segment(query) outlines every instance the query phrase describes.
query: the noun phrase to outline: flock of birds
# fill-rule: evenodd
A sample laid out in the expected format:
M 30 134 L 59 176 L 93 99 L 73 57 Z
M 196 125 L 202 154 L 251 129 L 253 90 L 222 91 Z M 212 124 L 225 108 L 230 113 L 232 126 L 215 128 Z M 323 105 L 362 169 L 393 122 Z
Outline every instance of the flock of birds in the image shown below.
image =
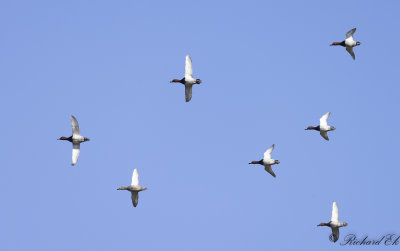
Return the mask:
M 74 166 L 78 160 L 80 152 L 80 144 L 90 140 L 90 139 L 80 135 L 80 128 L 77 119 L 73 116 L 71 116 L 72 130 L 72 136 L 68 137 L 61 137 L 57 140 L 65 140 L 71 142 L 73 146 L 72 155 L 72 165 Z M 187 54 L 185 65 L 185 74 L 183 79 L 173 79 L 170 83 L 182 83 L 185 87 L 185 99 L 187 103 L 192 99 L 192 89 L 194 84 L 201 84 L 202 80 L 193 78 L 192 62 L 191 57 Z M 327 223 L 321 223 L 317 226 L 327 226 L 331 228 L 332 232 L 332 239 L 335 243 L 339 238 L 339 228 L 347 225 L 347 223 L 339 221 L 338 210 L 338 206 L 336 202 L 333 202 L 331 220 Z M 121 187 L 116 190 L 126 190 L 131 192 L 132 203 L 135 208 L 138 204 L 138 193 L 148 189 L 139 185 L 139 174 L 137 169 L 135 168 L 132 175 L 132 180 L 130 185 L 126 187 Z M 279 164 L 279 160 L 275 160 L 270 156 L 275 146 L 274 144 L 265 151 L 263 159 L 256 161 L 252 161 L 248 164 L 258 164 L 263 165 L 265 170 L 274 177 L 276 176 L 272 169 L 272 165 Z M 347 51 L 355 61 L 355 55 L 353 49 L 356 46 L 360 45 L 361 43 L 354 40 L 353 36 L 357 28 L 354 28 L 346 33 L 346 39 L 341 42 L 333 42 L 331 46 L 339 45 L 345 47 Z M 327 121 L 330 115 L 329 111 L 320 118 L 320 124 L 316 126 L 309 126 L 304 130 L 314 130 L 319 131 L 321 136 L 326 140 L 329 141 L 328 132 L 337 129 L 334 127 L 328 125 Z

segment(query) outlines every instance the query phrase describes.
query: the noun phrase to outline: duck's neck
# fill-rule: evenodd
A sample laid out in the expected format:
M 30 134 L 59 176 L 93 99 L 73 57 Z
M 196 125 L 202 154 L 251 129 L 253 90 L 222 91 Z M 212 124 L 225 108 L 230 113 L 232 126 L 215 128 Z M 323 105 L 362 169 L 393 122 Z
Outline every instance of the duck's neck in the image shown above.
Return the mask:
M 252 161 L 248 164 L 259 164 L 263 165 L 263 159 L 259 161 Z
M 174 79 L 170 82 L 173 83 L 173 82 L 176 83 L 180 83 L 184 84 L 185 82 L 185 78 L 184 78 L 180 80 L 178 79 Z
M 319 125 L 315 127 L 314 126 L 310 126 L 305 129 L 307 130 L 315 130 L 320 131 L 320 126 Z
M 64 137 L 61 137 L 57 140 L 68 140 L 66 141 L 72 142 L 72 136 L 68 137 L 69 138 L 62 136 Z
M 345 41 L 341 41 L 343 42 L 334 42 L 330 45 L 333 46 L 338 46 L 339 45 L 345 47 Z

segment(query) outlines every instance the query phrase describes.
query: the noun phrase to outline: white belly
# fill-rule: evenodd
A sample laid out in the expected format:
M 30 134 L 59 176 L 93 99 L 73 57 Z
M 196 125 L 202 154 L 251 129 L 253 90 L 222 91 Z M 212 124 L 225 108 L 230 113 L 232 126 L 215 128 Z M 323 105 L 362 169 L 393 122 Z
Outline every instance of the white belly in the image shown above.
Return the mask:
M 331 130 L 330 126 L 322 126 L 324 127 L 320 126 L 320 131 L 326 132 Z
M 74 136 L 72 137 L 72 141 L 75 142 L 79 143 L 84 141 L 84 137 L 79 135 L 80 136 Z
M 276 162 L 272 159 L 263 159 L 263 164 L 266 165 L 271 165 L 275 163 Z
M 185 77 L 185 83 L 190 84 L 195 84 L 196 83 L 196 79 L 195 79 L 191 77 Z
M 351 37 L 346 39 L 345 40 L 345 45 L 349 47 L 353 47 L 356 46 L 356 42 L 354 41 L 353 37 Z

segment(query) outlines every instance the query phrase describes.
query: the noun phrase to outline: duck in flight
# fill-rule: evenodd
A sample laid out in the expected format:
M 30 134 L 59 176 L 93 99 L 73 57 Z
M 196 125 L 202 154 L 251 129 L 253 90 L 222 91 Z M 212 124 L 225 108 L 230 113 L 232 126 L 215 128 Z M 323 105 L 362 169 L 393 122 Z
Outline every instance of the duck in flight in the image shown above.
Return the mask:
M 259 164 L 264 166 L 264 169 L 274 177 L 276 177 L 276 176 L 272 169 L 272 165 L 277 164 L 281 163 L 280 162 L 279 160 L 275 160 L 271 158 L 271 154 L 274 148 L 274 143 L 269 149 L 268 148 L 264 154 L 264 158 L 259 161 L 253 161 L 248 164 Z
M 192 75 L 193 75 L 192 66 L 192 61 L 190 56 L 188 54 L 186 57 L 185 70 L 185 74 L 184 78 L 180 79 L 174 79 L 170 82 L 173 83 L 180 83 L 184 85 L 185 87 L 185 96 L 186 102 L 189 102 L 191 100 L 192 96 L 192 88 L 194 84 L 200 84 L 202 81 L 199 79 L 194 79 Z
M 354 40 L 353 36 L 354 32 L 355 34 L 356 28 L 353 28 L 353 29 L 347 32 L 346 35 L 346 39 L 341 42 L 334 42 L 330 45 L 333 46 L 337 46 L 339 45 L 345 47 L 348 53 L 352 56 L 353 60 L 355 60 L 355 55 L 353 49 L 353 47 L 361 45 L 361 43 Z
M 332 214 L 330 222 L 326 223 L 321 223 L 318 225 L 316 226 L 327 226 L 331 228 L 332 232 L 333 243 L 334 242 L 336 242 L 339 238 L 339 228 L 342 227 L 347 226 L 348 224 L 344 222 L 340 222 L 338 218 L 339 218 L 338 210 L 338 206 L 336 202 L 333 202 L 332 210 Z
M 132 175 L 132 181 L 130 186 L 126 187 L 121 187 L 116 190 L 126 190 L 131 192 L 131 197 L 133 206 L 136 207 L 138 203 L 138 195 L 140 191 L 143 191 L 148 189 L 139 185 L 139 175 L 137 169 L 135 168 Z
M 336 128 L 332 126 L 328 126 L 327 121 L 330 115 L 330 112 L 325 113 L 320 119 L 320 125 L 316 126 L 317 127 L 312 126 L 308 126 L 305 130 L 313 130 L 320 131 L 320 135 L 326 140 L 329 141 L 328 135 L 327 132 L 330 131 L 335 130 Z
M 71 114 L 72 132 L 72 136 L 68 137 L 61 137 L 57 140 L 66 140 L 72 143 L 73 144 L 72 157 L 72 166 L 74 166 L 77 162 L 79 157 L 80 151 L 80 144 L 83 142 L 88 141 L 91 139 L 82 136 L 80 135 L 80 131 L 78 122 L 74 116 L 72 115 Z

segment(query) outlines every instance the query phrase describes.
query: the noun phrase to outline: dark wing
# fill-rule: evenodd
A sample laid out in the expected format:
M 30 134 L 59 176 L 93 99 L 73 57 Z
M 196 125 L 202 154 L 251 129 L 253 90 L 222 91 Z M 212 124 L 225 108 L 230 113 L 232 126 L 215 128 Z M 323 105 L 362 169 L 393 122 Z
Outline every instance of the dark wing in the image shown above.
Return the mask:
M 132 203 L 134 207 L 136 207 L 138 203 L 138 192 L 132 191 L 131 194 Z
M 353 49 L 353 47 L 346 47 L 346 51 L 352 56 L 353 60 L 355 60 L 355 55 Z
M 265 167 L 265 171 L 267 171 L 269 173 L 274 177 L 276 177 L 276 176 L 272 169 L 271 165 L 266 165 Z
M 339 238 L 339 228 L 337 227 L 331 227 L 332 231 L 332 234 L 333 242 L 336 242 Z
M 328 136 L 327 131 L 320 131 L 320 135 L 326 140 L 329 141 L 329 140 Z
M 346 33 L 346 38 L 352 37 L 356 30 L 356 28 L 354 28 L 352 29 Z

